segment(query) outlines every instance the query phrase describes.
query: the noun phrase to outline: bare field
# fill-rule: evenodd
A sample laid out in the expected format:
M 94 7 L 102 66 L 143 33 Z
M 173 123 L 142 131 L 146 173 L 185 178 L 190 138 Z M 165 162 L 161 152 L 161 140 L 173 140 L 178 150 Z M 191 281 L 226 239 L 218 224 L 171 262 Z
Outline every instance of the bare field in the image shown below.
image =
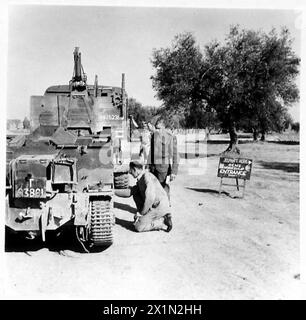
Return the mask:
M 254 160 L 250 182 L 248 181 L 244 199 L 237 198 L 239 192 L 233 187 L 225 187 L 222 195 L 218 194 L 220 179 L 216 177 L 220 152 L 226 149 L 226 144 L 211 144 L 207 146 L 206 168 L 196 174 L 191 175 L 187 164 L 182 164 L 177 178 L 171 186 L 173 218 L 174 228 L 170 233 L 160 232 L 137 233 L 132 230 L 133 213 L 135 212 L 133 200 L 115 197 L 116 224 L 115 229 L 115 243 L 103 252 L 91 254 L 83 254 L 68 250 L 50 250 L 45 248 L 23 252 L 9 252 L 5 253 L 7 270 L 6 293 L 8 297 L 84 299 L 286 299 L 299 298 L 300 291 L 299 268 L 299 145 L 286 145 L 260 142 L 239 145 L 243 155 Z

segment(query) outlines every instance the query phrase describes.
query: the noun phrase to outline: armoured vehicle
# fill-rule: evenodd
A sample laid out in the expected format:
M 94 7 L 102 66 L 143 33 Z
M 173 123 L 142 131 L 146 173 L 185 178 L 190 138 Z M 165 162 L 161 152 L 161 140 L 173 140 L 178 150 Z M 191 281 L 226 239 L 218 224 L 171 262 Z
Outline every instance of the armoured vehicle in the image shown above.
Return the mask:
M 68 85 L 59 85 L 48 87 L 43 96 L 31 96 L 31 133 L 25 137 L 16 137 L 7 144 L 6 219 L 7 230 L 26 234 L 30 238 L 40 237 L 44 242 L 49 231 L 61 231 L 68 225 L 73 227 L 78 240 L 86 252 L 98 247 L 111 245 L 113 241 L 113 227 L 115 220 L 112 210 L 113 205 L 114 171 L 118 172 L 115 181 L 120 189 L 128 186 L 128 176 L 125 169 L 121 170 L 122 156 L 122 145 L 126 141 L 128 129 L 127 112 L 127 98 L 124 75 L 122 73 L 122 87 L 115 87 L 98 85 L 98 79 L 96 75 L 94 85 L 89 85 L 81 63 L 81 54 L 76 46 L 74 53 L 74 65 L 72 78 Z

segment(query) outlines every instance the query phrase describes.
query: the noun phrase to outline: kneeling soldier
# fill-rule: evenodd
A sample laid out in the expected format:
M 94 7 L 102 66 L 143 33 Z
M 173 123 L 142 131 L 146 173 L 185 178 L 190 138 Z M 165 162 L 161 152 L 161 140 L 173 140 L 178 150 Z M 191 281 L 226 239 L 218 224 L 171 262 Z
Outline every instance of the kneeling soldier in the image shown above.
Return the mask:
M 133 177 L 137 179 L 137 184 L 129 189 L 128 196 L 133 196 L 138 212 L 135 218 L 135 223 L 134 223 L 136 231 L 141 232 L 155 230 L 163 230 L 169 232 L 172 228 L 172 223 L 168 198 L 167 194 L 155 176 L 151 173 L 143 170 L 143 165 L 135 160 L 130 163 L 130 172 Z

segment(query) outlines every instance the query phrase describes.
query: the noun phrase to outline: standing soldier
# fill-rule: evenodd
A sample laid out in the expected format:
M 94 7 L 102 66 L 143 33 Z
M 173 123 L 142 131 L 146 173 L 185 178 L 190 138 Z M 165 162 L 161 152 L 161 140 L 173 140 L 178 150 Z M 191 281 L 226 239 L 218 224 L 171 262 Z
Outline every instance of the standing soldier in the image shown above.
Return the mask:
M 149 161 L 150 165 L 150 170 L 157 178 L 167 193 L 169 201 L 170 203 L 170 187 L 167 178 L 171 181 L 175 180 L 178 170 L 178 158 L 177 141 L 175 136 L 165 129 L 165 125 L 163 119 L 159 118 L 156 122 L 155 126 L 156 128 L 151 137 L 151 145 Z
M 145 122 L 143 122 L 143 128 L 142 132 L 140 136 L 140 148 L 139 157 L 142 158 L 144 164 L 147 163 L 149 153 L 150 145 L 151 133 L 150 133 L 148 124 Z
M 23 121 L 23 129 L 30 129 L 31 124 L 30 123 L 30 122 L 26 116 Z

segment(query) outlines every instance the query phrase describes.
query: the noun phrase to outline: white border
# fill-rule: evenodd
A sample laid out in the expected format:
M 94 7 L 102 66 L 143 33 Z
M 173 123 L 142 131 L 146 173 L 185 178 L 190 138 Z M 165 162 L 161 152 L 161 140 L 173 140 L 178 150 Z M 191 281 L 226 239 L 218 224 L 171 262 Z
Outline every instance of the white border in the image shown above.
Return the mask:
M 305 0 L 300 0 L 282 1 L 272 0 L 268 1 L 264 0 L 252 1 L 233 0 L 229 1 L 221 0 L 205 0 L 207 1 L 195 0 L 188 1 L 184 0 L 167 0 L 166 2 L 161 0 L 150 0 L 146 1 L 134 0 L 116 0 L 112 1 L 108 0 L 96 1 L 92 0 L 82 1 L 78 0 L 74 1 L 61 0 L 55 1 L 49 0 L 31 1 L 27 0 L 23 1 L 17 1 L 3 0 L 0 5 L 0 28 L 1 32 L 0 43 L 0 68 L 1 72 L 0 81 L 0 110 L 2 110 L 2 117 L 0 117 L 0 126 L 1 134 L 0 139 L 1 157 L 1 164 L 5 164 L 5 152 L 6 118 L 6 96 L 7 92 L 6 81 L 7 67 L 6 63 L 7 59 L 8 25 L 8 5 L 24 5 L 28 4 L 47 5 L 51 5 L 108 6 L 145 7 L 150 7 L 205 8 L 256 9 L 292 9 L 302 11 L 302 52 L 301 57 L 306 57 L 305 24 Z M 305 63 L 302 59 L 301 68 L 301 78 L 300 121 L 301 125 L 300 138 L 300 200 L 300 231 L 301 275 L 301 279 L 302 289 L 306 288 L 306 223 L 305 212 L 306 208 L 305 201 L 302 201 L 303 196 L 306 189 L 305 169 L 305 138 L 306 130 L 304 126 L 306 121 L 306 117 L 304 108 L 306 100 L 304 88 L 306 84 L 305 67 Z M 0 219 L 0 283 L 0 298 L 6 299 L 10 298 L 10 293 L 4 292 L 5 288 L 6 272 L 4 263 L 5 259 L 3 250 L 4 246 L 4 235 L 3 231 L 4 221 L 4 196 L 0 197 L 0 206 L 1 210 Z M 0 164 L 0 189 L 3 196 L 5 188 L 5 166 Z M 303 290 L 301 298 L 306 298 L 306 290 Z M 29 299 L 34 297 L 25 297 Z

